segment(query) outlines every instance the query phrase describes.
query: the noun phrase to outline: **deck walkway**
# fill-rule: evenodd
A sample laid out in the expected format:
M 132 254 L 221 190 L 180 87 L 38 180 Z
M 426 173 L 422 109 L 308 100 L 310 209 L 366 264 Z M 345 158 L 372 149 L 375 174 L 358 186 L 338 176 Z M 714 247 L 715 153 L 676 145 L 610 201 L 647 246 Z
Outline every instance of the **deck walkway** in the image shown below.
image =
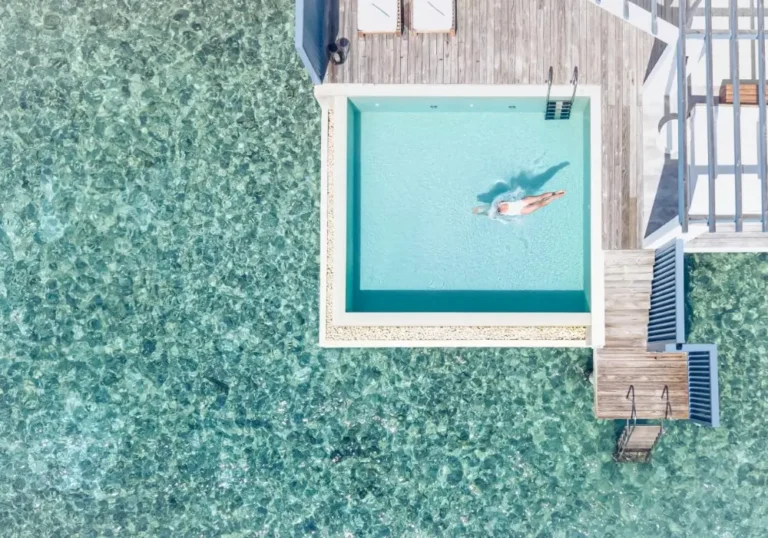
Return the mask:
M 687 420 L 689 412 L 689 402 L 686 353 L 655 353 L 647 351 L 647 335 L 654 261 L 654 251 L 637 250 L 633 251 L 610 251 L 605 253 L 606 340 L 604 349 L 595 350 L 593 357 L 595 377 L 595 415 L 602 419 L 628 419 L 631 413 L 631 400 L 626 398 L 629 387 L 634 386 L 637 419 L 659 419 L 665 417 L 666 399 L 661 399 L 666 385 L 672 409 L 670 418 Z
M 689 419 L 689 408 L 687 354 L 683 352 L 667 353 L 658 353 L 629 350 L 624 351 L 603 349 L 595 352 L 596 392 L 595 414 L 598 419 L 630 419 L 631 409 L 631 399 L 626 398 L 630 386 L 634 387 L 637 419 L 665 419 L 666 401 L 663 388 L 668 387 L 671 410 L 670 419 Z
M 574 67 L 578 65 L 581 84 L 602 85 L 603 186 L 603 246 L 606 250 L 639 248 L 642 201 L 642 129 L 641 96 L 642 84 L 654 43 L 652 37 L 586 0 L 457 0 L 457 33 L 455 37 L 432 34 L 415 35 L 409 32 L 410 0 L 404 0 L 404 30 L 402 36 L 370 35 L 361 40 L 357 36 L 357 0 L 339 0 L 339 35 L 351 39 L 349 59 L 341 66 L 330 66 L 325 81 L 332 83 L 441 84 L 544 84 L 549 66 L 554 66 L 554 84 L 567 84 Z
M 649 315 L 654 259 L 654 252 L 647 250 L 605 252 L 605 313 L 606 329 L 605 348 L 637 349 L 645 350 L 647 345 L 647 330 Z

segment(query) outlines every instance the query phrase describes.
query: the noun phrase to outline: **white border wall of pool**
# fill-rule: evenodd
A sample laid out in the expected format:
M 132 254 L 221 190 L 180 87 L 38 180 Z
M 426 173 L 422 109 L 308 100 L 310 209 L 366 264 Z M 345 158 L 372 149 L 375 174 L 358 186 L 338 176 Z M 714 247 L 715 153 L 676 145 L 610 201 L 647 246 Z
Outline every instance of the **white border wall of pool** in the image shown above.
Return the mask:
M 329 233 L 334 243 L 332 266 L 346 268 L 347 157 L 333 159 L 333 223 L 329 230 L 328 217 L 328 125 L 329 109 L 334 113 L 333 151 L 336 156 L 347 155 L 347 102 L 350 97 L 511 97 L 534 97 L 544 99 L 547 93 L 547 85 L 390 85 L 368 84 L 326 84 L 315 87 L 315 95 L 322 108 L 321 153 L 321 246 L 320 311 L 320 345 L 324 347 L 587 347 L 598 348 L 604 346 L 604 260 L 602 246 L 602 151 L 600 86 L 579 85 L 575 96 L 590 99 L 590 313 L 351 313 L 346 311 L 346 270 L 333 271 L 333 298 L 327 297 L 328 263 L 327 257 Z M 333 325 L 348 327 L 540 327 L 586 327 L 586 338 L 577 340 L 366 340 L 341 341 L 329 338 L 326 329 L 327 316 L 326 303 L 331 299 Z M 570 85 L 552 85 L 551 96 L 558 99 L 569 98 L 574 89 Z

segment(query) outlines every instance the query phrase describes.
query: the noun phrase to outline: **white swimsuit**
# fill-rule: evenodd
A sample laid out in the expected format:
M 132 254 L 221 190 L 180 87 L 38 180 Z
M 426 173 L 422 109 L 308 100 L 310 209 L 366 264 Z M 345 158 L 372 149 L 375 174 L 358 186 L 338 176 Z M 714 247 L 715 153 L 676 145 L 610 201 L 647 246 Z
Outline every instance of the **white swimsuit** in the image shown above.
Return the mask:
M 527 204 L 522 200 L 515 200 L 517 201 L 504 202 L 506 205 L 506 211 L 499 211 L 499 214 L 505 216 L 521 216 L 523 208 L 525 208 Z
M 521 199 L 524 195 L 523 190 L 518 187 L 513 190 L 504 192 L 497 196 L 492 202 L 488 212 L 489 218 L 503 222 L 512 222 L 516 220 L 516 217 L 521 216 L 522 209 L 527 205 Z M 504 213 L 499 212 L 501 203 L 507 203 L 506 210 Z

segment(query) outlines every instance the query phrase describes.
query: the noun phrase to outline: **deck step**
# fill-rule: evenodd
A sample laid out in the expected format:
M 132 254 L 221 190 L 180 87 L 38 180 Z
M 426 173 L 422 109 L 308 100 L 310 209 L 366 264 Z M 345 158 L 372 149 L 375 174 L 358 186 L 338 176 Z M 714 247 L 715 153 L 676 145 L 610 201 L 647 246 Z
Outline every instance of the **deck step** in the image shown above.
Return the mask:
M 605 304 L 606 311 L 620 311 L 624 312 L 629 311 L 639 311 L 644 312 L 647 318 L 650 307 L 650 298 L 645 299 L 635 296 L 618 298 L 613 296 L 611 297 L 606 297 Z
M 631 451 L 646 451 L 651 450 L 659 437 L 662 433 L 662 428 L 658 425 L 639 425 L 634 427 L 627 442 L 624 446 L 624 450 Z
M 605 276 L 606 280 L 620 280 L 624 282 L 645 282 L 653 279 L 653 271 L 647 268 L 619 267 L 606 267 L 605 272 Z

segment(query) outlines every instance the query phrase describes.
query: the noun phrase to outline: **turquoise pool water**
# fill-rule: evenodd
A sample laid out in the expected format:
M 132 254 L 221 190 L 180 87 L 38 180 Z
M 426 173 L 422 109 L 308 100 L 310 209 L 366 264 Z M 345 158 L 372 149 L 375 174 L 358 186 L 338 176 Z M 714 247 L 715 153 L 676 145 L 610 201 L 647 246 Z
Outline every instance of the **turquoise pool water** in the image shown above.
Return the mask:
M 570 121 L 544 121 L 544 99 L 498 99 L 356 98 L 349 103 L 348 186 L 349 213 L 348 256 L 348 310 L 361 312 L 434 311 L 463 312 L 587 312 L 589 268 L 589 117 L 587 100 L 576 102 Z M 517 191 L 519 197 L 565 189 L 565 197 L 528 216 L 505 222 L 473 214 L 473 208 L 491 202 L 498 194 Z
M 94 2 L 6 0 L 0 3 L 0 459 L 0 519 L 3 537 L 77 536 L 204 537 L 304 536 L 479 537 L 763 537 L 768 523 L 764 446 L 768 446 L 768 256 L 690 256 L 691 341 L 719 344 L 722 427 L 714 431 L 672 422 L 650 467 L 618 466 L 609 459 L 615 440 L 615 425 L 592 418 L 592 391 L 584 376 L 588 351 L 544 349 L 322 349 L 318 348 L 320 188 L 320 113 L 293 49 L 292 1 Z

